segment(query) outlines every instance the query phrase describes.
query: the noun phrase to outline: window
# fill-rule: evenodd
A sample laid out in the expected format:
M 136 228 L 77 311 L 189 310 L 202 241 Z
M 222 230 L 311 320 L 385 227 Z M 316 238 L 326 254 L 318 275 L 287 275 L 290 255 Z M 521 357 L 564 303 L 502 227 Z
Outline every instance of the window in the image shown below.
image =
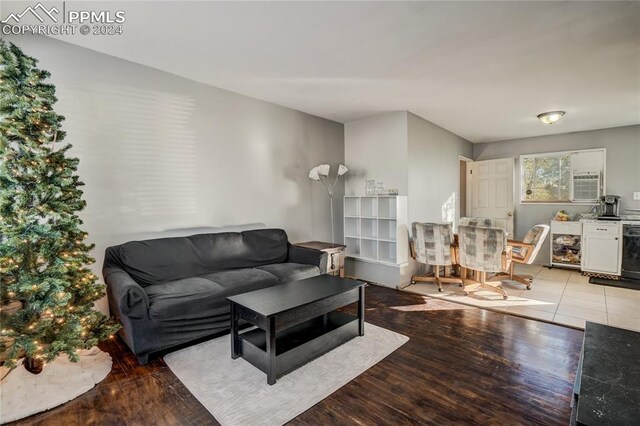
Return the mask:
M 593 203 L 599 194 L 604 193 L 605 149 L 535 154 L 520 156 L 521 192 L 520 203 Z M 584 185 L 586 179 L 596 179 L 596 188 L 585 196 Z

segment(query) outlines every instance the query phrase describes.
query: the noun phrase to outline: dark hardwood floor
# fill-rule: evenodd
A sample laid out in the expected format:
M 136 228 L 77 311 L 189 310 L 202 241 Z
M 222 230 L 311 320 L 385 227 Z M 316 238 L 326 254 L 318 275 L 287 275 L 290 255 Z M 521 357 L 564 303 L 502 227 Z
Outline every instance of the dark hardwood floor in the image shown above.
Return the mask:
M 583 333 L 578 330 L 441 301 L 377 286 L 368 286 L 366 321 L 410 336 L 406 344 L 379 363 L 292 421 L 291 425 L 360 424 L 424 424 L 567 425 L 569 420 L 571 396 Z M 137 366 L 136 359 L 119 339 L 103 344 L 102 349 L 110 352 L 114 362 L 112 373 L 91 391 L 60 407 L 13 424 L 58 425 L 205 425 L 217 423 L 157 356 L 146 366 Z M 355 312 L 355 305 L 346 309 Z

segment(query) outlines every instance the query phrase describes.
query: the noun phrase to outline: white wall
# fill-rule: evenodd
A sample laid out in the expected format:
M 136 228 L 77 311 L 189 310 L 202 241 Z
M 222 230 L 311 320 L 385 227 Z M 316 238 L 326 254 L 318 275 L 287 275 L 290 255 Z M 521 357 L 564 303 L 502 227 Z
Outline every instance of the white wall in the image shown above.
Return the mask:
M 63 128 L 69 133 L 65 141 L 74 145 L 69 153 L 80 158 L 79 175 L 86 184 L 84 196 L 89 206 L 81 214 L 90 242 L 96 243 L 94 271 L 100 272 L 105 247 L 134 239 L 138 235 L 178 228 L 233 225 L 260 222 L 270 227 L 282 227 L 288 232 L 291 242 L 313 239 L 330 240 L 329 200 L 325 188 L 307 177 L 309 168 L 327 162 L 334 166 L 344 161 L 344 125 L 185 79 L 171 74 L 44 37 L 22 36 L 8 39 L 39 60 L 39 66 L 52 72 L 51 82 L 56 85 L 59 100 L 54 109 L 67 117 Z M 336 193 L 335 217 L 337 240 L 342 240 L 342 207 L 343 183 L 339 183 Z
M 347 177 L 346 194 L 364 195 L 365 179 L 383 180 L 386 188 L 398 188 L 400 195 L 408 195 L 408 232 L 413 221 L 444 222 L 446 214 L 459 216 L 459 156 L 472 157 L 473 148 L 471 143 L 448 131 L 407 111 L 383 114 L 345 124 L 345 159 L 353 172 Z M 409 265 L 396 268 L 364 262 L 348 262 L 346 266 L 347 272 L 359 277 L 394 287 L 408 284 L 412 275 L 423 267 L 410 259 Z
M 459 156 L 473 157 L 473 145 L 466 140 L 436 125 L 413 114 L 408 113 L 408 144 L 409 148 L 408 175 L 408 195 L 409 225 L 413 222 L 443 222 L 450 221 L 452 215 L 457 219 L 460 215 L 459 166 Z
M 517 157 L 522 154 L 528 154 L 582 149 L 606 148 L 606 193 L 622 197 L 621 214 L 627 208 L 640 209 L 640 201 L 633 201 L 633 192 L 640 192 L 640 125 L 548 136 L 478 144 L 474 144 L 474 158 L 479 161 L 500 158 L 516 157 L 516 201 L 515 212 L 516 238 L 520 239 L 535 224 L 549 222 L 557 210 L 563 209 L 572 214 L 583 212 L 589 209 L 583 205 L 541 205 L 519 204 L 520 185 L 519 178 L 520 172 Z M 548 264 L 548 240 L 535 263 Z
M 365 180 L 372 179 L 383 182 L 385 189 L 393 188 L 398 189 L 400 195 L 408 195 L 408 173 L 406 165 L 408 160 L 407 129 L 407 111 L 400 111 L 383 114 L 352 122 L 346 123 L 344 127 L 345 139 L 345 160 L 350 170 L 346 180 L 345 191 L 347 195 L 365 195 Z

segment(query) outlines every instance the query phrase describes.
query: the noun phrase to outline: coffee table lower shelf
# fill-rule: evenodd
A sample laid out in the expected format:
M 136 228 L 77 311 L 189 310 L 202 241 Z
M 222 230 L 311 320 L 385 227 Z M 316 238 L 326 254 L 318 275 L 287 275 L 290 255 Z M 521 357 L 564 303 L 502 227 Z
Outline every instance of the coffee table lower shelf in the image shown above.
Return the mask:
M 333 311 L 276 333 L 275 373 L 277 378 L 303 365 L 359 335 L 359 321 L 357 317 L 337 311 Z M 267 335 L 264 330 L 257 328 L 238 335 L 242 357 L 265 373 L 269 374 L 270 356 L 267 350 Z

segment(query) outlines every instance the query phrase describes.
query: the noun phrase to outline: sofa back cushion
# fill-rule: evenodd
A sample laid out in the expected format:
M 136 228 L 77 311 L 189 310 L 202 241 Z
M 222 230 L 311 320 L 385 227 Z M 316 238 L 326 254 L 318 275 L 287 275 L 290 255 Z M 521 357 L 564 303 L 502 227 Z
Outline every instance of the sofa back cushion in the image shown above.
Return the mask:
M 108 248 L 105 257 L 105 267 L 113 265 L 124 269 L 135 281 L 144 286 L 207 274 L 213 271 L 224 269 L 252 267 L 284 262 L 287 258 L 288 250 L 288 237 L 283 229 L 260 229 L 241 232 L 232 232 L 194 235 L 186 237 L 165 238 L 141 241 L 133 241 L 117 246 Z

